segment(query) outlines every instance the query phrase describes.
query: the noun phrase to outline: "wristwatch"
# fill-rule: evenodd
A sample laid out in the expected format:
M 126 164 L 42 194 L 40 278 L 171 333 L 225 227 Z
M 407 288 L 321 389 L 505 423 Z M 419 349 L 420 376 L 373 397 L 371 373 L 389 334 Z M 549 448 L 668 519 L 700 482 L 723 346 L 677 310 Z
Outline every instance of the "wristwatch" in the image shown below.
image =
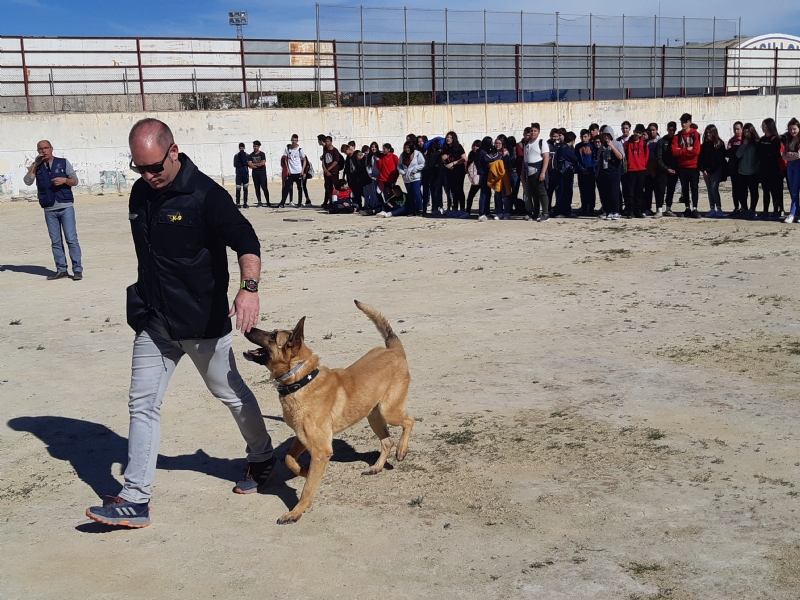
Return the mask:
M 259 291 L 258 290 L 259 282 L 254 279 L 246 279 L 241 282 L 240 289 L 255 293 Z

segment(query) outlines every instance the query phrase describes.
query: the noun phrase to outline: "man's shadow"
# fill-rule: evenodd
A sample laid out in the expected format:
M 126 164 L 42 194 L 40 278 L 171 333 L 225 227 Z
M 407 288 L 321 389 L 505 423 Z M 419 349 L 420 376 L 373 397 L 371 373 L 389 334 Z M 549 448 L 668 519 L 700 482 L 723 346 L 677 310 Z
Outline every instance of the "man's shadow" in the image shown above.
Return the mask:
M 98 496 L 119 493 L 120 483 L 110 474 L 113 463 L 127 464 L 127 440 L 100 423 L 58 416 L 16 417 L 6 423 L 14 430 L 30 432 L 42 441 L 53 458 L 70 463 L 80 479 L 90 486 Z M 157 469 L 195 471 L 232 483 L 243 473 L 246 466 L 246 459 L 229 459 L 212 457 L 199 448 L 195 453 L 170 457 L 159 454 L 157 461 Z M 278 462 L 270 484 L 262 493 L 277 496 L 290 511 L 298 502 L 297 491 L 285 483 L 296 476 L 284 466 L 283 460 L 293 441 L 291 437 L 273 450 Z M 379 451 L 360 453 L 346 442 L 336 439 L 333 443 L 334 456 L 330 460 L 340 462 L 353 462 L 362 461 L 371 466 L 377 459 Z M 308 453 L 301 457 L 301 462 L 308 462 Z M 85 528 L 81 531 L 99 531 L 95 529 Z
M 37 265 L 12 265 L 0 264 L 0 272 L 7 271 L 20 273 L 24 273 L 46 277 L 56 272 L 51 269 Z

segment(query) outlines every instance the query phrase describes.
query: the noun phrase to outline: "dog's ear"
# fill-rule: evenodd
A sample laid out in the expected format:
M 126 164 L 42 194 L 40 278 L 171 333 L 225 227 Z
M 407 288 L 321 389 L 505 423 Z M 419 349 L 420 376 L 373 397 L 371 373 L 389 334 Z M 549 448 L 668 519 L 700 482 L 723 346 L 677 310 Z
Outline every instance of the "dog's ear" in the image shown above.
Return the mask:
M 298 322 L 289 338 L 285 344 L 295 350 L 299 350 L 303 342 L 304 338 L 304 323 L 306 318 L 304 315 Z

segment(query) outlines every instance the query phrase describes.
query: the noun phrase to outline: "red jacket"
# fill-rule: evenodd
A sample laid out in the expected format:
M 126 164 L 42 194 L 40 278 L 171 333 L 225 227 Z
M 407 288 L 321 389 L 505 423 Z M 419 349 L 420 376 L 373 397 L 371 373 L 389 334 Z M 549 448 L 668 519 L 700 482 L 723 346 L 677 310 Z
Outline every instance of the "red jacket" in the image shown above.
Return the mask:
M 380 158 L 377 164 L 379 173 L 378 180 L 380 182 L 393 184 L 397 181 L 399 173 L 398 172 L 397 167 L 399 160 L 398 156 L 393 153 L 389 153 Z
M 631 137 L 625 144 L 625 150 L 628 163 L 628 172 L 646 171 L 649 155 L 649 148 L 647 143 L 644 139 L 634 142 Z
M 678 168 L 691 169 L 696 169 L 698 165 L 698 159 L 701 148 L 701 136 L 697 130 L 691 129 L 687 135 L 682 130 L 676 133 L 672 142 L 672 155 L 676 158 Z M 687 146 L 693 146 L 690 151 Z

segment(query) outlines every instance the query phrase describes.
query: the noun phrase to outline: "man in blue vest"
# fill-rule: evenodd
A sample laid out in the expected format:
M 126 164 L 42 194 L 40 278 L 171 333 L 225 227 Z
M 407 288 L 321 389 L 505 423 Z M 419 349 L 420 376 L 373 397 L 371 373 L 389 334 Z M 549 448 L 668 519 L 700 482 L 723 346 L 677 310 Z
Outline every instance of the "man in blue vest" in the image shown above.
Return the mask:
M 197 168 L 188 156 L 180 152 L 168 125 L 151 117 L 135 123 L 128 137 L 132 158 L 130 169 L 142 175 L 132 188 L 129 204 L 129 219 L 138 265 L 138 281 L 127 289 L 127 322 L 135 331 L 128 407 L 130 416 L 127 463 L 122 490 L 102 505 L 88 508 L 87 516 L 95 521 L 120 527 L 141 528 L 150 524 L 149 507 L 160 441 L 160 407 L 171 375 L 184 354 L 190 358 L 211 393 L 227 406 L 247 446 L 248 467 L 233 491 L 242 494 L 256 493 L 266 486 L 275 465 L 272 445 L 257 400 L 237 370 L 231 341 L 231 317 L 236 316 L 236 328 L 246 334 L 259 320 L 260 242 L 252 226 L 236 208 L 229 193 Z M 229 276 L 227 246 L 236 251 L 242 283 L 231 307 L 228 297 Z
M 45 219 L 51 241 L 57 272 L 47 277 L 48 281 L 69 277 L 67 264 L 62 239 L 62 231 L 68 247 L 73 269 L 73 280 L 78 281 L 83 278 L 83 269 L 81 261 L 81 250 L 78 241 L 72 188 L 78 184 L 78 178 L 68 159 L 54 157 L 51 143 L 45 139 L 37 143 L 38 156 L 23 179 L 24 183 L 29 186 L 36 182 L 39 202 L 44 211 Z

